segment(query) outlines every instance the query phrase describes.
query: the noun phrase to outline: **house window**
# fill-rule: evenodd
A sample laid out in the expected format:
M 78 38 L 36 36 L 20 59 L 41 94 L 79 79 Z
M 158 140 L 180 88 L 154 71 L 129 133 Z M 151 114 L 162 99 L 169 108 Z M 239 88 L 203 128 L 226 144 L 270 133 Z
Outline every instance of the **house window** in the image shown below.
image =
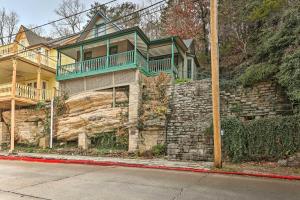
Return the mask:
M 92 59 L 92 52 L 91 51 L 89 52 L 84 52 L 84 60 L 88 60 Z
M 190 79 L 192 78 L 192 61 L 193 60 L 189 59 L 187 61 L 187 78 Z
M 109 55 L 117 54 L 118 52 L 118 46 L 111 46 L 109 49 Z
M 95 37 L 101 36 L 105 34 L 106 33 L 106 29 L 105 24 L 98 24 L 100 25 L 96 25 L 95 32 Z

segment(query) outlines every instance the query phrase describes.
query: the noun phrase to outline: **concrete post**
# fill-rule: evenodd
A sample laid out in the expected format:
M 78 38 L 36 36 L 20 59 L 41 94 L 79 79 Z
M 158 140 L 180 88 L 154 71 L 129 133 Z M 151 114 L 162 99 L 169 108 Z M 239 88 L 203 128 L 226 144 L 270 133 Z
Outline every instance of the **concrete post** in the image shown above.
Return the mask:
M 78 147 L 84 149 L 82 150 L 87 150 L 89 148 L 90 142 L 90 141 L 85 133 L 82 133 L 78 135 Z
M 138 124 L 138 114 L 140 99 L 140 86 L 137 80 L 136 82 L 129 85 L 129 121 L 130 125 L 129 132 L 129 146 L 128 151 L 130 152 L 134 152 L 138 150 L 139 136 L 139 131 L 137 126 Z

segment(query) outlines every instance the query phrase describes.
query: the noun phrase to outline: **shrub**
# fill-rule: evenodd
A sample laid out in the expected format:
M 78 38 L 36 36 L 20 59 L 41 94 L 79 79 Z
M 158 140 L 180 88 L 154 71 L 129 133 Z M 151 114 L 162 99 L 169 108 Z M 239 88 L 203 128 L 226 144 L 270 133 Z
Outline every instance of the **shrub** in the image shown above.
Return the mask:
M 91 140 L 92 145 L 99 149 L 114 149 L 123 150 L 127 150 L 128 146 L 128 134 L 119 135 L 113 132 L 108 132 L 106 133 L 100 133 L 94 136 Z
M 266 64 L 262 63 L 264 64 L 259 64 L 253 65 L 246 69 L 245 73 L 240 76 L 239 80 L 242 84 L 244 87 L 251 86 L 254 84 L 264 80 L 267 80 L 273 76 L 278 71 L 278 67 L 276 65 Z
M 162 144 L 157 144 L 159 145 L 156 145 L 152 147 L 152 154 L 156 157 L 162 156 L 166 154 L 166 145 Z
M 300 115 L 296 115 L 294 116 L 276 117 L 259 119 L 248 122 L 242 122 L 236 118 L 230 118 L 222 120 L 222 128 L 225 132 L 223 138 L 223 142 L 225 154 L 232 162 L 247 161 L 255 161 L 266 160 L 271 161 L 286 157 L 293 154 L 300 149 Z

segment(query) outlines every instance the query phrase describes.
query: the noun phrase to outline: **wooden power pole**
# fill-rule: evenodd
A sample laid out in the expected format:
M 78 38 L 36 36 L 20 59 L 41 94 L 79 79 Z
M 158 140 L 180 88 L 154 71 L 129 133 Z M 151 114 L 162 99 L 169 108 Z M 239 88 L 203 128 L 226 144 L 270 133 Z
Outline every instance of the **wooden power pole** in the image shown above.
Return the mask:
M 221 146 L 221 137 L 220 132 L 221 134 L 220 125 L 220 102 L 219 79 L 219 60 L 218 37 L 218 0 L 210 0 L 210 32 L 211 56 L 212 90 L 213 117 L 214 139 L 214 166 L 218 168 L 222 168 Z

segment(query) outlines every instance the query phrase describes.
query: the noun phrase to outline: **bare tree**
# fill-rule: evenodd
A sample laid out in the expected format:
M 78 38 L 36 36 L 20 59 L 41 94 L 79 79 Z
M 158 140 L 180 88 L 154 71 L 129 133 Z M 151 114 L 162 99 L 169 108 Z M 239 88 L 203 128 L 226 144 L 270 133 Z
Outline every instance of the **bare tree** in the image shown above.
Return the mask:
M 19 17 L 18 17 L 17 13 L 13 12 L 14 11 L 8 12 L 4 9 L 6 8 L 2 8 L 1 10 L 0 8 L 0 44 L 3 45 L 8 44 L 12 42 L 14 38 L 14 34 L 16 33 L 17 29 L 17 25 L 19 21 Z
M 80 0 L 63 0 L 63 1 L 55 11 L 55 13 L 60 17 L 65 19 L 53 24 L 54 29 L 55 27 L 56 35 L 63 36 L 70 34 L 77 33 L 75 32 L 81 31 L 84 21 L 85 23 L 85 17 L 81 14 L 77 15 L 73 15 L 75 14 L 83 11 L 85 7 L 84 4 L 82 4 Z
M 47 36 L 45 35 L 46 33 L 46 32 L 44 28 L 42 27 L 34 28 L 38 26 L 34 24 L 30 24 L 26 26 L 26 27 L 38 35 L 41 36 Z
M 157 6 L 153 9 L 147 9 L 145 10 L 140 18 L 141 18 L 140 22 L 140 26 L 145 33 L 146 33 L 148 37 L 152 39 L 156 39 L 159 38 L 162 32 L 161 13 L 164 8 L 165 5 L 160 5 L 158 6 Z M 150 4 L 154 3 L 150 0 Z
M 3 36 L 4 36 L 5 29 L 5 25 L 6 11 L 3 7 L 0 11 L 0 39 L 1 45 L 4 45 L 5 44 Z
M 9 12 L 6 17 L 5 24 L 6 22 L 8 36 L 7 39 L 7 43 L 11 43 L 13 41 L 14 37 L 14 35 L 13 35 L 17 30 L 17 25 L 19 21 L 19 17 L 18 17 L 17 13 L 12 11 L 13 12 Z

